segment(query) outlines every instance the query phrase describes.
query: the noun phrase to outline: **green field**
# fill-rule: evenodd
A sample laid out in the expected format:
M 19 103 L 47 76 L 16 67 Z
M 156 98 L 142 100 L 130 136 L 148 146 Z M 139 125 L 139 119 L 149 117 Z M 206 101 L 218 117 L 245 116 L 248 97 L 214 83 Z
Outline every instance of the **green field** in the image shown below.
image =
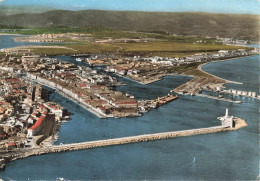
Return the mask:
M 22 29 L 15 33 L 26 34 L 26 35 L 47 34 L 72 33 L 80 33 L 87 34 L 94 37 L 96 39 L 106 39 L 110 38 L 115 39 L 128 38 L 133 39 L 148 38 L 151 40 L 146 43 L 111 43 L 101 44 L 90 42 L 85 41 L 65 40 L 65 43 L 59 44 L 53 44 L 51 45 L 63 46 L 74 49 L 75 51 L 63 49 L 59 50 L 58 48 L 52 49 L 53 48 L 35 49 L 35 53 L 41 54 L 52 55 L 61 55 L 59 54 L 67 55 L 73 53 L 113 53 L 124 56 L 132 56 L 136 55 L 145 56 L 178 57 L 183 57 L 194 54 L 199 53 L 213 53 L 218 51 L 222 49 L 231 50 L 239 49 L 244 47 L 233 46 L 229 46 L 218 43 L 213 39 L 202 38 L 200 37 L 178 36 L 174 36 L 164 32 L 143 32 L 123 31 L 106 28 L 80 27 L 82 28 L 59 27 L 54 28 L 32 28 L 26 30 Z M 203 43 L 197 43 L 200 39 Z
M 154 42 L 142 43 L 133 43 L 117 44 L 117 45 L 122 47 L 122 54 L 127 55 L 134 55 L 149 56 L 153 56 L 174 57 L 181 57 L 198 53 L 209 53 L 218 51 L 222 49 L 229 50 L 235 50 L 240 48 L 244 48 L 245 47 L 231 46 L 215 44 L 208 44 L 182 43 L 158 41 L 152 41 Z
M 98 53 L 102 53 L 107 54 L 112 53 L 124 56 L 132 56 L 136 55 L 145 56 L 151 56 L 174 57 L 183 57 L 194 54 L 199 53 L 214 53 L 222 49 L 229 50 L 233 50 L 237 49 L 245 47 L 231 46 L 215 44 L 204 44 L 184 43 L 180 43 L 165 41 L 152 41 L 154 42 L 142 43 L 112 43 L 100 44 L 96 43 L 78 44 L 63 44 L 61 45 L 72 49 L 46 48 L 41 48 L 35 49 L 35 53 L 41 54 L 52 55 L 67 55 L 73 53 L 73 54 L 78 53 L 78 54 L 85 53 L 91 54 Z
M 61 55 L 71 55 L 75 54 L 75 51 L 71 50 L 72 49 L 56 48 L 50 48 L 46 47 L 48 48 L 33 48 L 33 52 L 40 55 L 54 56 Z
M 202 40 L 208 43 L 212 43 L 216 41 L 213 39 L 208 39 L 200 37 L 178 36 L 174 36 L 165 32 L 161 31 L 144 32 L 138 31 L 125 31 L 117 30 L 109 28 L 95 27 L 81 27 L 77 28 L 69 27 L 62 27 L 40 28 L 22 28 L 18 27 L 14 33 L 15 33 L 23 35 L 28 35 L 49 34 L 53 34 L 74 33 L 91 34 L 94 38 L 101 39 L 114 38 L 112 39 L 128 38 L 132 39 L 147 38 L 165 41 L 168 41 L 180 43 L 190 43 L 195 42 L 199 40 Z M 7 27 L 2 27 L 3 28 L 9 28 Z M 13 28 L 15 27 L 10 27 Z

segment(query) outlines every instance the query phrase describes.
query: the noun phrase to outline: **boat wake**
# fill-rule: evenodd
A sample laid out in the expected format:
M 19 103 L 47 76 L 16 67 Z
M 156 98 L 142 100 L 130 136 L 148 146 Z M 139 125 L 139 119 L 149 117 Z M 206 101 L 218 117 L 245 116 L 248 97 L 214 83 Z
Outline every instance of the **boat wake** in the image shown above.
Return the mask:
M 190 166 L 195 167 L 196 165 L 196 157 L 194 157 L 192 162 L 189 163 L 181 167 L 189 167 Z

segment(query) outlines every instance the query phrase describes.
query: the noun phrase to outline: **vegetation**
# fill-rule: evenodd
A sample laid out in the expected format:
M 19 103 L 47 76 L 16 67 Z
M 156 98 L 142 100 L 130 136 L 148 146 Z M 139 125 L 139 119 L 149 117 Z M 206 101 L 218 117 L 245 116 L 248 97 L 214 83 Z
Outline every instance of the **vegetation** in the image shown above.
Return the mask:
M 146 56 L 153 57 L 151 56 L 174 57 L 184 57 L 198 53 L 214 53 L 222 49 L 231 50 L 239 49 L 245 47 L 231 46 L 215 44 L 205 44 L 183 43 L 179 43 L 167 41 L 153 41 L 146 43 L 108 43 L 104 44 L 94 43 L 86 43 L 54 44 L 62 47 L 60 48 L 41 48 L 35 49 L 35 53 L 50 55 L 67 55 L 72 53 L 76 53 L 80 54 L 85 53 L 89 54 L 98 53 L 111 53 L 118 54 L 124 56 L 136 56 L 134 55 Z M 64 47 L 70 48 L 66 50 Z
M 180 43 L 171 42 L 157 41 L 152 41 L 154 42 L 142 43 L 132 43 L 116 44 L 123 49 L 120 51 L 125 55 L 133 55 L 150 56 L 161 55 L 165 56 L 176 57 L 185 56 L 197 53 L 205 53 L 214 52 L 218 51 L 222 49 L 230 50 L 234 50 L 242 47 L 235 46 L 231 46 L 215 44 L 208 44 Z
M 125 31 L 117 30 L 109 28 L 95 27 L 73 27 L 75 28 L 69 27 L 59 27 L 37 28 L 29 28 L 21 29 L 21 27 L 15 32 L 24 35 L 28 35 L 49 34 L 55 34 L 72 33 L 76 33 L 89 34 L 95 38 L 98 39 L 105 39 L 109 38 L 118 39 L 124 38 L 135 39 L 146 38 L 159 40 L 164 41 L 169 41 L 179 43 L 191 43 L 202 40 L 203 42 L 208 43 L 215 43 L 217 44 L 214 39 L 205 38 L 199 37 L 179 36 L 175 36 L 168 34 L 165 33 L 167 32 L 145 32 Z M 74 42 L 76 41 L 66 40 L 66 42 Z
M 60 48 L 56 47 L 54 48 L 50 47 L 49 49 L 46 45 L 47 48 L 33 48 L 35 54 L 46 55 L 52 56 L 57 55 L 64 55 L 79 54 L 83 54 L 102 53 L 117 53 L 118 47 L 114 45 L 108 44 L 102 44 L 90 43 L 88 44 L 70 44 L 63 47 L 61 46 Z
M 186 72 L 190 70 L 193 70 L 197 68 L 201 63 L 192 63 L 190 64 L 182 64 L 178 66 L 172 66 L 167 68 L 169 69 L 167 69 L 169 73 L 175 73 L 180 74 Z
M 197 76 L 201 76 L 209 78 L 214 78 L 212 76 L 201 71 L 195 68 L 194 69 L 186 71 L 185 74 L 190 75 Z
M 76 52 L 70 49 L 60 48 L 33 48 L 34 53 L 41 55 L 53 56 L 60 55 L 71 55 L 75 53 Z
M 192 63 L 190 64 L 182 64 L 178 66 L 173 66 L 168 68 L 167 71 L 170 73 L 174 73 L 181 74 L 183 73 L 187 75 L 200 76 L 206 77 L 208 78 L 212 78 L 212 76 L 201 71 L 197 69 L 198 66 L 202 64 L 203 63 Z
M 173 34 L 188 36 L 195 36 L 205 37 L 207 36 L 214 37 L 218 36 L 223 37 L 228 37 L 238 39 L 245 39 L 258 41 L 259 37 L 258 30 L 259 30 L 258 23 L 259 20 L 258 15 L 248 15 L 244 14 L 242 15 L 222 14 L 200 13 L 187 12 L 183 13 L 151 12 L 135 12 L 113 11 L 101 11 L 93 10 L 75 11 L 55 10 L 50 12 L 30 14 L 32 13 L 9 15 L 8 16 L 0 14 L 0 25 L 16 26 L 37 28 L 60 27 L 68 27 L 72 28 L 87 27 L 101 27 L 108 28 L 131 31 L 155 32 L 155 34 L 160 34 L 161 37 Z
M 6 53 L 4 52 L 0 52 L 0 57 L 2 57 L 6 55 Z

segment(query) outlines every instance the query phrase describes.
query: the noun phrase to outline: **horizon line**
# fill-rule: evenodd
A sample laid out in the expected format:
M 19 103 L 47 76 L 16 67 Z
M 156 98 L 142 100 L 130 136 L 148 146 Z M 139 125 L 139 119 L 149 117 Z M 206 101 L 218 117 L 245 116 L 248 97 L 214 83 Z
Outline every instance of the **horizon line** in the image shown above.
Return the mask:
M 36 7 L 49 8 L 51 9 L 44 12 L 40 12 L 40 13 L 44 13 L 50 11 L 60 10 L 69 11 L 75 11 L 73 12 L 82 11 L 92 10 L 101 11 L 111 11 L 128 12 L 147 12 L 164 13 L 202 13 L 215 14 L 219 14 L 236 15 L 260 15 L 260 13 L 252 13 L 248 12 L 246 13 L 240 12 L 242 13 L 228 12 L 224 12 L 206 11 L 195 11 L 197 10 L 191 11 L 172 11 L 156 10 L 152 11 L 140 10 L 133 10 L 135 9 L 129 10 L 112 9 L 108 9 L 102 8 L 98 9 L 94 8 L 78 9 L 60 8 L 56 8 L 48 6 L 34 5 L 1 5 L 1 2 L 0 4 L 0 8 L 3 7 Z M 32 14 L 29 12 L 25 12 L 27 11 L 23 12 L 25 13 Z M 16 13 L 19 14 L 21 13 Z

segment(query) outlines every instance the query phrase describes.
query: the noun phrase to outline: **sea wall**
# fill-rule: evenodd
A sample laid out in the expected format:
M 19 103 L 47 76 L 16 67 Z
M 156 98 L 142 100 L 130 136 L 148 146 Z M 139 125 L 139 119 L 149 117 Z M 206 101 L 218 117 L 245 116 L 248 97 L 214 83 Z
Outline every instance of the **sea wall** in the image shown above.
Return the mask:
M 168 132 L 151 134 L 141 135 L 128 137 L 109 139 L 105 140 L 91 141 L 79 143 L 67 144 L 48 147 L 32 149 L 26 151 L 26 149 L 21 150 L 21 152 L 14 155 L 10 158 L 10 162 L 11 161 L 18 159 L 36 155 L 40 155 L 50 153 L 55 153 L 60 152 L 80 150 L 102 147 L 120 145 L 134 143 L 151 141 L 156 140 L 166 139 L 173 138 L 188 136 L 207 134 L 213 133 L 217 133 L 237 130 L 247 125 L 245 120 L 239 118 L 235 118 L 235 127 L 231 128 L 223 126 L 218 126 L 206 128 L 195 129 L 179 131 Z

